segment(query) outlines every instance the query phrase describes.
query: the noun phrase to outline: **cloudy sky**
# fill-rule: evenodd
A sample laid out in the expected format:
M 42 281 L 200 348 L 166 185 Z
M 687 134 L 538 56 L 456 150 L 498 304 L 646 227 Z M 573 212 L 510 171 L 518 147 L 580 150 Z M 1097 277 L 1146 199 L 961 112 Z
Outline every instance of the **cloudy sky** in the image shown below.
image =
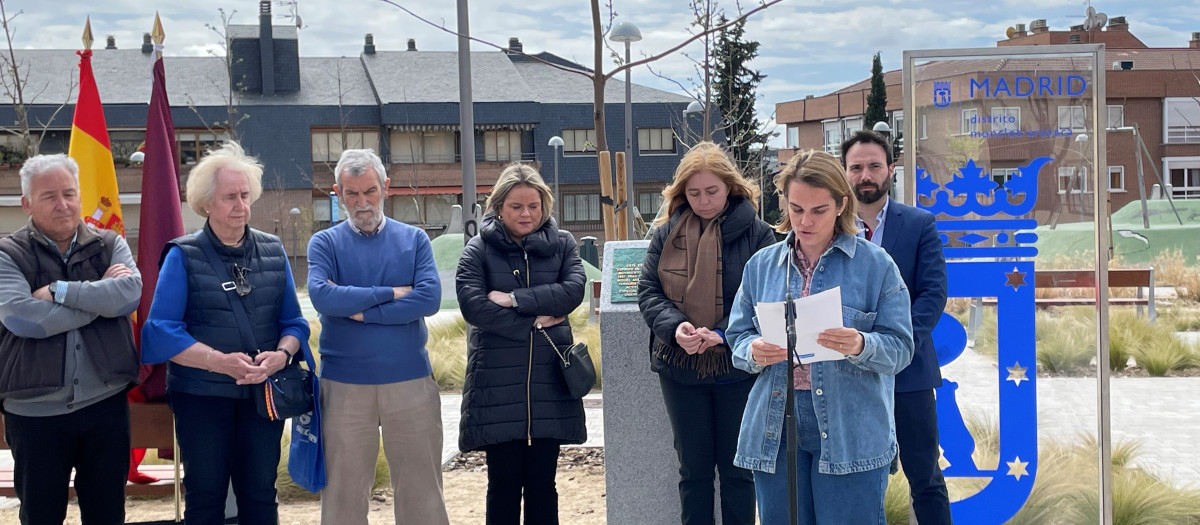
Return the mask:
M 762 43 L 755 67 L 768 76 L 759 89 L 759 111 L 768 121 L 777 102 L 824 94 L 869 76 L 871 55 L 881 51 L 885 70 L 900 69 L 903 50 L 994 46 L 1010 25 L 1044 17 L 1053 31 L 1084 22 L 1085 0 L 871 0 L 784 0 L 751 18 L 746 36 Z M 90 15 L 99 47 L 106 35 L 114 35 L 120 48 L 136 47 L 152 25 L 154 10 L 160 11 L 167 35 L 168 55 L 199 55 L 220 51 L 219 37 L 205 25 L 221 26 L 220 7 L 237 24 L 257 24 L 258 0 L 215 0 L 208 2 L 175 0 L 3 0 L 15 29 L 14 45 L 19 48 L 78 48 L 84 18 Z M 289 4 L 296 4 L 303 24 L 299 37 L 303 56 L 356 56 L 361 50 L 364 33 L 373 33 L 380 50 L 404 50 L 407 38 L 416 38 L 420 50 L 456 50 L 456 38 L 379 0 L 273 0 L 276 25 L 291 23 Z M 512 37 L 519 37 L 528 52 L 548 51 L 590 66 L 592 41 L 589 0 L 470 0 L 471 34 L 481 39 L 503 45 Z M 1200 0 L 1096 1 L 1091 5 L 1110 16 L 1126 16 L 1132 31 L 1151 47 L 1186 47 L 1192 31 L 1200 31 Z M 611 2 L 616 21 L 631 21 L 640 27 L 645 40 L 633 45 L 634 57 L 659 53 L 687 38 L 692 17 L 688 0 L 599 0 L 606 25 Z M 391 0 L 434 22 L 453 29 L 457 23 L 454 0 Z M 690 87 L 696 77 L 692 60 L 680 53 L 653 65 L 655 72 Z M 681 87 L 642 67 L 633 72 L 634 82 L 678 93 Z M 720 7 L 733 14 L 739 8 L 736 0 L 720 0 Z M 740 0 L 744 10 L 757 5 L 757 0 Z M 698 57 L 697 45 L 684 50 Z M 475 50 L 489 49 L 477 44 Z

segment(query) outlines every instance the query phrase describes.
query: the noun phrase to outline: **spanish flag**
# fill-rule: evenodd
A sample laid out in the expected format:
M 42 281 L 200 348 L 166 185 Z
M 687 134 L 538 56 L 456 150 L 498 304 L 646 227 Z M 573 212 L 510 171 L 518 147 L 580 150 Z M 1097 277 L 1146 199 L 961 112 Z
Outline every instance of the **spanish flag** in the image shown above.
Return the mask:
M 91 64 L 92 50 L 86 49 L 77 53 L 81 58 L 80 62 L 79 91 L 74 114 L 68 154 L 79 164 L 81 211 L 84 221 L 99 229 L 110 229 L 123 236 L 125 232 L 112 153 L 104 115 Z

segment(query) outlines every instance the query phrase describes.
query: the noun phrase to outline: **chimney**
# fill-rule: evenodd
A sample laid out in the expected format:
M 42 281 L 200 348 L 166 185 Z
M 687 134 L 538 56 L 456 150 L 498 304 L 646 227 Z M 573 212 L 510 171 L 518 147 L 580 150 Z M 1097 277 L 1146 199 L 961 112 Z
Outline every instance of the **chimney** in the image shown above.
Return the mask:
M 259 5 L 260 11 L 260 27 L 259 38 L 261 73 L 262 88 L 261 93 L 266 96 L 275 96 L 275 77 L 274 64 L 275 58 L 273 32 L 271 17 L 271 0 L 261 0 Z
M 407 46 L 406 51 L 418 51 L 417 44 L 415 39 L 411 38 L 407 40 Z
M 150 33 L 143 33 L 143 42 L 141 48 L 141 52 L 144 54 L 149 54 L 153 53 L 154 49 L 153 42 Z
M 1082 25 L 1076 25 L 1070 26 L 1069 30 L 1072 32 L 1081 32 L 1085 31 L 1085 26 L 1081 24 Z
M 376 52 L 376 48 L 374 42 L 374 38 L 372 33 L 366 33 L 364 39 L 363 54 L 368 55 L 374 55 Z
M 509 40 L 509 50 L 519 53 L 523 53 L 523 45 L 517 37 L 511 37 Z
M 1189 48 L 1194 49 L 1200 49 L 1200 32 L 1191 32 L 1191 39 L 1189 42 Z
M 1045 33 L 1049 32 L 1049 28 L 1045 19 L 1037 19 L 1032 21 L 1030 25 L 1030 32 L 1033 34 L 1038 34 Z
M 1014 29 L 1013 38 L 1017 38 L 1024 37 L 1028 35 L 1025 24 L 1015 24 Z
M 105 49 L 109 49 L 116 50 L 117 48 L 116 43 L 115 36 L 109 34 L 106 38 L 106 45 Z
M 1128 31 L 1128 24 L 1125 16 L 1117 16 L 1109 19 L 1107 26 L 1107 30 L 1112 31 Z
M 1078 34 L 1069 34 L 1068 37 L 1067 43 L 1070 44 L 1076 44 L 1081 43 L 1081 36 Z

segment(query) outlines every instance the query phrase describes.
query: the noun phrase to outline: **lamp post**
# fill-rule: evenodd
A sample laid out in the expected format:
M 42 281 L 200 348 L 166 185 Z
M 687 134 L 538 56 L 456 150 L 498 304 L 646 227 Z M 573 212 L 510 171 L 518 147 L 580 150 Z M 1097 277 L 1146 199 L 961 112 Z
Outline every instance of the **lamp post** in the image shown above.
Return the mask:
M 293 232 L 292 255 L 293 260 L 292 263 L 293 272 L 295 271 L 295 267 L 297 263 L 298 235 L 298 221 L 301 211 L 298 207 L 294 207 L 289 210 L 289 214 L 291 218 Z
M 633 155 L 632 140 L 631 73 L 631 69 L 627 68 L 625 72 L 625 133 L 626 205 L 627 230 L 632 238 L 635 231 L 633 214 L 634 194 L 634 179 L 632 175 L 632 159 Z M 625 65 L 632 61 L 630 47 L 631 43 L 642 40 L 642 35 L 636 25 L 628 22 L 621 22 L 612 28 L 609 37 L 611 41 L 624 43 L 625 51 Z
M 684 124 L 690 136 L 690 124 L 688 119 L 690 115 L 704 112 L 704 106 L 698 101 L 692 100 L 683 112 Z M 704 129 L 699 136 L 703 137 Z
M 562 206 L 559 183 L 559 171 L 558 167 L 560 151 L 564 144 L 563 139 L 558 136 L 554 136 L 549 139 L 548 145 L 555 149 L 554 160 L 554 187 L 555 217 L 558 222 L 560 227 L 562 227 L 562 214 L 561 212 Z

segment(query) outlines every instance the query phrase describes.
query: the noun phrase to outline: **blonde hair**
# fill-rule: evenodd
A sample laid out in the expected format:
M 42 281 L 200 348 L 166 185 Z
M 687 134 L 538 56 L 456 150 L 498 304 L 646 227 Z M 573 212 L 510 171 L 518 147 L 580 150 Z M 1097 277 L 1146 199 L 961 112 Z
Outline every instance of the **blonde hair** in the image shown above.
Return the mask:
M 501 173 L 484 207 L 487 212 L 498 216 L 507 196 L 514 188 L 522 186 L 532 187 L 539 192 L 543 211 L 542 220 L 538 225 L 539 229 L 553 214 L 554 199 L 552 191 L 544 181 L 536 169 L 527 164 L 515 162 L 505 167 Z
M 828 190 L 836 204 L 844 204 L 835 223 L 835 234 L 844 233 L 852 235 L 857 234 L 856 217 L 857 202 L 845 175 L 844 169 L 839 161 L 831 155 L 822 151 L 806 150 L 789 160 L 774 180 L 776 192 L 786 200 L 789 185 L 793 182 L 801 182 L 812 187 Z M 789 212 L 785 209 L 781 215 L 780 223 L 775 226 L 777 232 L 788 233 L 791 229 Z
M 659 226 L 666 223 L 678 208 L 687 203 L 686 186 L 689 179 L 695 174 L 706 170 L 717 176 L 728 188 L 728 197 L 739 196 L 745 197 L 757 209 L 760 191 L 758 187 L 745 179 L 736 167 L 725 148 L 710 141 L 704 141 L 695 145 L 683 156 L 671 182 L 662 192 L 666 212 L 655 219 L 653 226 Z
M 261 196 L 263 167 L 256 158 L 246 155 L 243 149 L 238 143 L 230 141 L 219 148 L 210 151 L 190 170 L 186 186 L 186 197 L 189 206 L 194 212 L 203 217 L 209 217 L 206 209 L 212 202 L 215 192 L 215 181 L 217 172 L 224 168 L 245 175 L 250 191 L 250 203 L 254 202 Z

